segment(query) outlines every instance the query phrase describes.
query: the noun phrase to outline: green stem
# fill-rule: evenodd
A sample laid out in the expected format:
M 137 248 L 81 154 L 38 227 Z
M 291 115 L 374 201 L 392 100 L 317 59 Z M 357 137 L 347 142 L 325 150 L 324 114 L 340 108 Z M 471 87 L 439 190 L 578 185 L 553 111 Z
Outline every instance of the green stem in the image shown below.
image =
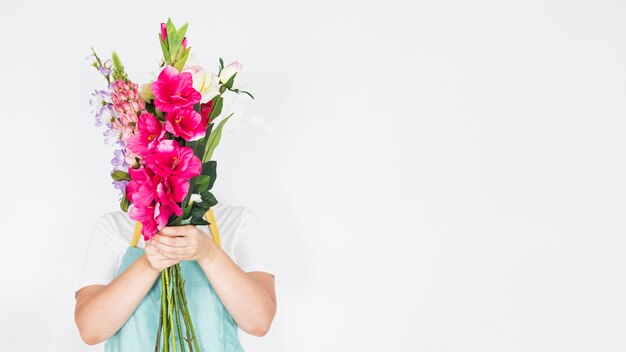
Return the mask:
M 163 291 L 164 293 L 163 284 L 163 280 L 161 279 L 162 288 L 161 303 L 159 318 L 158 328 L 157 333 L 157 337 L 155 347 L 155 352 L 160 352 L 160 344 L 162 328 L 164 310 L 163 307 Z M 162 278 L 162 273 L 161 276 Z
M 192 343 L 194 336 L 191 335 L 190 320 L 186 314 L 186 308 L 185 303 L 183 299 L 184 289 L 184 282 L 180 268 L 176 273 L 178 278 L 177 287 L 177 291 L 181 299 L 178 302 L 180 311 L 185 323 L 186 340 L 190 351 L 192 352 L 194 351 Z
M 169 318 L 167 302 L 168 293 L 168 277 L 167 268 L 161 272 L 163 289 L 162 294 L 162 306 L 164 310 L 163 321 L 163 352 L 169 352 L 169 328 L 168 320 Z
M 168 289 L 167 293 L 168 297 L 167 296 L 168 302 L 168 313 L 169 327 L 171 330 L 171 338 L 172 348 L 173 352 L 176 352 L 176 344 L 175 337 L 173 309 L 172 298 L 172 292 L 173 288 L 171 285 L 171 281 L 173 272 L 172 271 L 172 267 L 167 268 L 169 278 L 168 279 Z
M 172 291 L 174 304 L 173 302 L 174 316 L 176 321 L 176 325 L 181 352 L 185 351 L 184 339 L 183 334 L 180 323 L 181 317 L 181 313 L 179 305 L 179 302 L 181 298 L 178 289 L 178 284 L 180 277 L 178 270 L 174 267 L 173 278 L 173 289 Z M 178 266 L 181 264 L 177 264 L 174 266 Z
M 186 296 L 184 289 L 184 283 L 181 283 L 179 288 L 182 295 L 183 301 L 184 315 L 187 325 L 187 327 L 191 330 L 192 338 L 195 348 L 196 346 L 196 351 L 200 351 L 200 350 L 193 325 L 191 317 L 189 311 Z

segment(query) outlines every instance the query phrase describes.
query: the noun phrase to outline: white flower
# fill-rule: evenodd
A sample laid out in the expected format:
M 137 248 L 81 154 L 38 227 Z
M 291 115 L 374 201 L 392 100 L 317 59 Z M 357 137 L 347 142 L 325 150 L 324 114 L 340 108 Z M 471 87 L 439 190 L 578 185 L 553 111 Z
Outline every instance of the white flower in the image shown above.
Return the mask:
M 222 84 L 226 84 L 226 83 L 234 74 L 240 72 L 243 67 L 239 62 L 235 61 L 234 61 L 223 68 L 220 74 L 220 80 Z M 234 83 L 238 81 L 239 76 L 235 76 L 235 80 L 234 78 L 232 89 L 236 87 L 236 83 Z
M 212 99 L 219 94 L 219 85 L 218 87 L 219 80 L 217 75 L 213 73 L 209 73 L 200 66 L 193 66 L 187 67 L 182 72 L 189 72 L 192 74 L 193 84 L 193 88 L 197 91 L 202 95 L 201 103 L 206 103 Z
M 139 94 L 142 99 L 146 102 L 150 102 L 150 100 L 155 98 L 151 90 L 151 83 L 145 83 L 140 86 L 139 90 Z

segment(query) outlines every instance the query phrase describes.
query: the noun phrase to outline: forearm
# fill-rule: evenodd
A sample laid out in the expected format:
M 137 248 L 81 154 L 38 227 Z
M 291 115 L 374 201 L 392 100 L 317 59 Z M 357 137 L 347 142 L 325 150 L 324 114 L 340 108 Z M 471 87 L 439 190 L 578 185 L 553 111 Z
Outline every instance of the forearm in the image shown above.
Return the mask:
M 243 271 L 220 247 L 213 243 L 208 256 L 198 261 L 205 274 L 225 307 L 241 329 L 254 335 L 263 335 L 268 329 L 274 317 L 276 308 L 270 296 L 254 278 Z
M 145 296 L 159 276 L 159 272 L 151 267 L 144 253 L 120 275 L 109 284 L 81 299 L 77 302 L 75 316 L 76 322 L 84 341 L 91 344 L 99 343 L 107 339 L 117 332 L 121 326 L 125 323 Z

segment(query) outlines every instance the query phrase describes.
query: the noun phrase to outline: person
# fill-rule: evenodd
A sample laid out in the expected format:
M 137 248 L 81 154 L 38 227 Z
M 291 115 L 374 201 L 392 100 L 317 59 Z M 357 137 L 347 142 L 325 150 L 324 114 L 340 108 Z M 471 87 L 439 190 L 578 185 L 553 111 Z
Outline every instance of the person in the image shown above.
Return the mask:
M 160 304 L 160 272 L 177 263 L 181 263 L 189 307 L 196 334 L 202 351 L 242 351 L 237 328 L 256 336 L 264 336 L 269 330 L 276 313 L 275 273 L 269 256 L 268 245 L 256 213 L 247 207 L 225 205 L 220 202 L 208 211 L 205 220 L 211 215 L 219 229 L 203 225 L 166 226 L 147 242 L 142 239 L 134 246 L 129 246 L 134 233 L 139 234 L 137 223 L 121 210 L 107 213 L 99 217 L 93 227 L 80 280 L 76 292 L 75 321 L 83 341 L 91 346 L 106 340 L 105 351 L 153 350 L 155 346 Z

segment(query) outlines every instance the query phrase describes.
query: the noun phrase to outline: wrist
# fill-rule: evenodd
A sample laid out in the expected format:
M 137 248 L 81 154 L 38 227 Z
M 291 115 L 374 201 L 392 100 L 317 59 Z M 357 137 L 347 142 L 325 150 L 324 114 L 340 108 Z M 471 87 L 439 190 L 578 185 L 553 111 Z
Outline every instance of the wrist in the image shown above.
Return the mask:
M 161 270 L 156 269 L 153 267 L 148 259 L 146 254 L 144 253 L 140 258 L 140 262 L 141 262 L 144 269 L 147 273 L 157 276 L 161 273 Z
M 207 249 L 202 257 L 198 259 L 198 263 L 203 267 L 207 267 L 213 265 L 216 261 L 220 254 L 221 250 L 219 246 L 212 240 L 208 241 Z

